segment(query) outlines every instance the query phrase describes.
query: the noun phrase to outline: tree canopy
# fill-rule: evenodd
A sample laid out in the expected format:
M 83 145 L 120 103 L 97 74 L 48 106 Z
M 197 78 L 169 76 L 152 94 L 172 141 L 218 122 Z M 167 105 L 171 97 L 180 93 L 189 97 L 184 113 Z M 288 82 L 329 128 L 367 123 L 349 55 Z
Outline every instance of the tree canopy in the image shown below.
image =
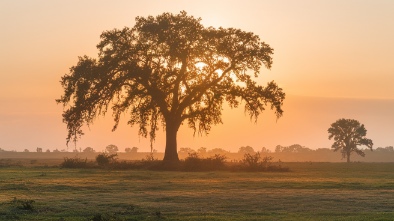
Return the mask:
M 372 140 L 367 138 L 366 137 L 367 130 L 365 128 L 363 124 L 356 120 L 352 119 L 340 119 L 335 122 L 331 124 L 331 126 L 328 130 L 330 140 L 333 138 L 335 142 L 333 143 L 332 148 L 336 151 L 340 150 L 343 158 L 347 158 L 347 162 L 350 162 L 350 156 L 352 152 L 354 152 L 364 157 L 365 153 L 360 149 L 357 148 L 357 146 L 364 145 L 372 151 L 373 144 Z
M 137 17 L 134 27 L 104 31 L 101 35 L 101 40 L 97 47 L 99 51 L 97 59 L 86 56 L 80 57 L 78 63 L 70 69 L 70 73 L 63 76 L 61 82 L 65 93 L 56 101 L 64 105 L 63 121 L 67 124 L 68 132 L 67 143 L 71 140 L 75 142 L 83 134 L 82 127 L 91 124 L 97 116 L 104 115 L 109 110 L 113 111 L 114 123 L 113 130 L 116 129 L 123 113 L 128 113 L 129 117 L 128 124 L 139 126 L 139 135 L 150 138 L 152 143 L 160 126 L 166 129 L 166 147 L 164 160 L 178 161 L 176 135 L 181 124 L 185 123 L 197 133 L 208 133 L 213 125 L 221 123 L 222 103 L 227 102 L 231 108 L 236 108 L 243 102 L 247 113 L 255 120 L 269 106 L 279 118 L 283 113 L 282 107 L 285 94 L 274 82 L 270 82 L 264 87 L 257 84 L 252 78 L 259 76 L 261 65 L 271 69 L 273 49 L 256 35 L 252 33 L 233 28 L 221 28 L 205 27 L 200 23 L 201 19 L 192 17 L 183 11 L 178 14 L 164 13 L 155 17 Z

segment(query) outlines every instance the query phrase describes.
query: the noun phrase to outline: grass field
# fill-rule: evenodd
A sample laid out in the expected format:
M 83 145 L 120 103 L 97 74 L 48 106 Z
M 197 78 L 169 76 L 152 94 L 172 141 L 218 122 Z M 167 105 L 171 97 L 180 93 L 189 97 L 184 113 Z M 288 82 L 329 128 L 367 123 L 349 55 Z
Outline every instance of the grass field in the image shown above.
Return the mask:
M 95 169 L 63 169 L 56 167 L 0 167 L 0 220 L 172 220 L 394 220 L 394 163 L 286 163 L 292 172 L 172 172 L 123 170 L 125 171 L 114 171 Z

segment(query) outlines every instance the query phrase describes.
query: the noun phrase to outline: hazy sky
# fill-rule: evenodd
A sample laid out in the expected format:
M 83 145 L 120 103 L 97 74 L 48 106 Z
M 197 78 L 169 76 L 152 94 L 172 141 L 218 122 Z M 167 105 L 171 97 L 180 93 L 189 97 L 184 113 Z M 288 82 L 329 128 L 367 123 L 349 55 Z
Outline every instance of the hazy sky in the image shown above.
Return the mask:
M 266 1 L 262 0 L 222 1 L 173 1 L 169 0 L 113 1 L 1 0 L 0 8 L 0 148 L 20 151 L 26 148 L 32 150 L 39 146 L 45 149 L 65 149 L 66 126 L 62 122 L 62 107 L 55 104 L 55 99 L 61 97 L 62 91 L 59 80 L 77 61 L 77 57 L 84 55 L 97 57 L 96 46 L 102 31 L 134 25 L 134 17 L 139 16 L 157 15 L 166 12 L 176 13 L 183 10 L 196 17 L 201 17 L 203 25 L 218 27 L 233 27 L 256 33 L 274 49 L 274 62 L 271 70 L 261 69 L 262 75 L 257 81 L 262 84 L 274 79 L 289 96 L 285 101 L 283 118 L 276 121 L 274 113 L 266 112 L 256 124 L 250 122 L 241 109 L 228 111 L 227 106 L 223 118 L 224 124 L 213 128 L 208 137 L 193 137 L 190 130 L 183 126 L 178 135 L 179 147 L 218 147 L 234 151 L 244 145 L 251 145 L 257 150 L 264 146 L 273 149 L 277 144 L 288 145 L 297 143 L 311 148 L 330 147 L 327 130 L 331 123 L 342 117 L 357 119 L 366 126 L 369 138 L 373 139 L 376 147 L 394 145 L 394 135 L 392 127 L 394 123 L 394 64 L 393 60 L 394 44 L 394 0 L 330 0 Z M 137 137 L 136 128 L 121 126 L 116 133 L 111 133 L 110 116 L 106 116 L 89 129 L 78 145 L 82 147 L 91 146 L 99 151 L 109 144 L 118 145 L 122 151 L 126 147 L 138 146 L 143 151 L 149 150 L 148 140 Z M 154 148 L 160 151 L 164 150 L 164 137 L 160 134 Z

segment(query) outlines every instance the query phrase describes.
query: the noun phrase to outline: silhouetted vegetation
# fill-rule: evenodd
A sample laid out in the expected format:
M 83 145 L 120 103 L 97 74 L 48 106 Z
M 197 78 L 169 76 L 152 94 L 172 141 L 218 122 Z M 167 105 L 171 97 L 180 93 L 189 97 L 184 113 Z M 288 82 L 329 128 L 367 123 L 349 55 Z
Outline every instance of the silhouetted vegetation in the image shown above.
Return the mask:
M 102 153 L 98 155 L 97 154 L 96 160 L 97 164 L 102 167 L 107 166 L 111 163 L 112 163 L 116 162 L 117 156 L 117 154 L 110 154 L 106 153 Z
M 128 148 L 130 147 L 126 148 L 125 149 L 125 153 L 137 153 L 138 152 L 138 148 L 136 147 Z
M 85 153 L 93 153 L 96 151 L 91 147 L 87 147 L 82 151 Z
M 97 155 L 95 162 L 82 159 L 76 157 L 72 158 L 64 158 L 64 161 L 59 165 L 63 168 L 97 168 L 123 170 L 144 170 L 175 171 L 186 171 L 190 172 L 207 171 L 285 171 L 289 171 L 289 168 L 285 168 L 280 165 L 272 165 L 272 161 L 273 157 L 267 156 L 262 158 L 258 152 L 254 154 L 245 154 L 243 159 L 239 161 L 226 161 L 227 157 L 224 155 L 218 154 L 208 157 L 200 157 L 197 152 L 188 153 L 188 157 L 176 163 L 167 164 L 167 162 L 163 162 L 154 157 L 153 153 L 147 154 L 144 159 L 140 160 L 127 161 L 118 159 L 116 154 L 101 153 Z
M 63 121 L 67 123 L 68 135 L 66 140 L 76 142 L 83 133 L 82 129 L 83 125 L 92 123 L 98 116 L 105 115 L 109 108 L 114 112 L 115 130 L 123 113 L 127 112 L 130 117 L 129 125 L 139 125 L 139 134 L 144 137 L 149 136 L 152 143 L 155 139 L 157 131 L 161 125 L 165 127 L 166 143 L 163 161 L 179 162 L 176 139 L 178 130 L 184 122 L 198 134 L 208 133 L 213 125 L 221 123 L 222 105 L 226 102 L 233 108 L 238 108 L 243 101 L 245 105 L 245 111 L 251 118 L 256 120 L 262 112 L 268 108 L 274 110 L 276 117 L 281 117 L 283 113 L 282 106 L 286 95 L 273 80 L 264 87 L 252 79 L 259 76 L 262 66 L 271 69 L 273 49 L 256 35 L 252 33 L 233 28 L 205 28 L 201 23 L 201 19 L 195 18 L 183 11 L 178 14 L 164 13 L 155 17 L 137 17 L 135 27 L 106 31 L 101 34 L 101 41 L 97 46 L 99 53 L 97 59 L 81 55 L 77 64 L 70 69 L 70 73 L 63 76 L 61 82 L 65 93 L 56 101 L 64 105 Z
M 77 157 L 71 158 L 65 157 L 63 162 L 62 162 L 60 166 L 64 168 L 85 168 L 92 167 L 92 163 L 88 163 L 87 159 L 81 159 Z
M 272 164 L 273 157 L 269 156 L 267 156 L 261 157 L 260 153 L 258 152 L 253 154 L 247 153 L 245 154 L 243 159 L 241 161 L 241 170 L 246 171 L 254 172 L 261 171 L 277 171 L 286 172 L 291 170 L 287 167 L 283 167 L 281 164 L 275 165 Z
M 340 150 L 342 154 L 342 158 L 346 158 L 348 163 L 350 162 L 350 155 L 354 152 L 364 158 L 365 154 L 360 148 L 359 150 L 357 146 L 364 145 L 368 147 L 372 151 L 373 144 L 372 140 L 365 137 L 367 132 L 363 124 L 360 124 L 357 120 L 349 119 L 340 119 L 330 125 L 332 126 L 328 130 L 329 135 L 329 139 L 334 138 L 334 142 L 331 148 L 332 148 L 336 151 Z
M 108 153 L 113 154 L 114 154 L 119 151 L 119 148 L 115 145 L 111 144 L 107 146 L 105 147 L 107 148 L 105 148 Z
M 215 154 L 215 156 L 206 158 L 200 158 L 198 154 L 196 152 L 192 153 L 189 153 L 189 156 L 182 161 L 182 170 L 187 171 L 208 171 L 221 170 L 225 170 L 227 169 L 225 164 L 226 156 L 218 154 Z

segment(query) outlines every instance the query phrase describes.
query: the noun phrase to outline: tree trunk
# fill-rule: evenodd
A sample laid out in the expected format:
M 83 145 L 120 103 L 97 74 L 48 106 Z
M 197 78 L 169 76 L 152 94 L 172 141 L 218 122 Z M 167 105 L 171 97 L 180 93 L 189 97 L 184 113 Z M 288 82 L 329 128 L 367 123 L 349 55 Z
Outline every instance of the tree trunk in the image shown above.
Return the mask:
M 350 152 L 347 152 L 347 163 L 350 163 Z
M 166 144 L 164 157 L 163 161 L 166 162 L 178 162 L 179 160 L 177 150 L 177 134 L 180 124 L 179 124 L 172 122 L 167 122 L 166 125 Z

